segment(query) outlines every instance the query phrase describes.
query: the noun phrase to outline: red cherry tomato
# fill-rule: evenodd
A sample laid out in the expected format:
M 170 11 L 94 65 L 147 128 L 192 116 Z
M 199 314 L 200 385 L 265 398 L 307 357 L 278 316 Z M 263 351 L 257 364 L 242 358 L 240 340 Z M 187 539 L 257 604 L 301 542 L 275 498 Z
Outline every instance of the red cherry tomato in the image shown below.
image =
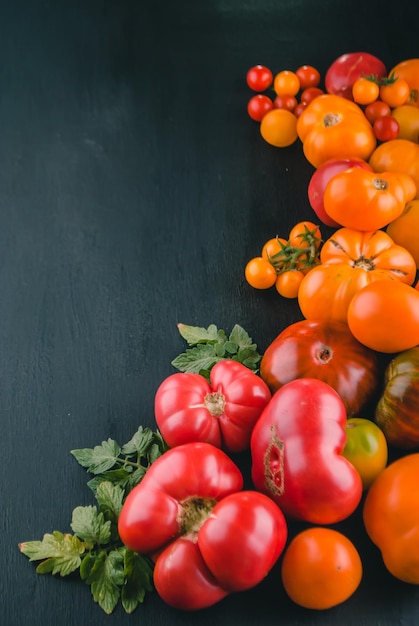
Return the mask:
M 297 104 L 297 100 L 295 96 L 291 95 L 288 95 L 279 95 L 274 99 L 273 104 L 274 108 L 282 109 L 286 109 L 293 112 Z
M 317 97 L 324 94 L 324 90 L 320 88 L 316 87 L 310 87 L 303 90 L 300 96 L 300 101 L 303 102 L 308 105 L 309 103 Z
M 320 72 L 315 67 L 308 65 L 303 65 L 298 68 L 295 72 L 298 77 L 300 81 L 300 88 L 304 89 L 312 87 L 317 87 L 320 82 L 321 78 Z
M 267 90 L 271 85 L 273 81 L 273 75 L 271 70 L 265 66 L 258 64 L 249 69 L 246 75 L 246 80 L 248 85 L 252 90 L 260 92 Z
M 388 141 L 397 138 L 399 134 L 400 128 L 398 121 L 391 115 L 386 115 L 378 117 L 374 122 L 373 127 L 374 134 L 379 141 Z
M 273 109 L 274 105 L 272 101 L 268 96 L 261 94 L 257 94 L 250 99 L 247 106 L 247 110 L 250 117 L 254 120 L 260 122 L 264 116 L 267 112 Z
M 364 113 L 369 122 L 372 124 L 374 123 L 376 119 L 382 116 L 390 115 L 391 111 L 390 106 L 386 103 L 381 100 L 377 100 L 372 102 L 365 107 Z

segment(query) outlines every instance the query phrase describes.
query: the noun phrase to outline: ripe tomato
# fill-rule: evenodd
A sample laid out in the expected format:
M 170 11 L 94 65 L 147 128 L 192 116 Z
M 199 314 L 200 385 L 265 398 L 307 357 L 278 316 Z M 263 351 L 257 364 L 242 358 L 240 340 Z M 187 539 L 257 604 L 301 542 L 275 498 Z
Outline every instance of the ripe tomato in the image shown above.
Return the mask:
M 401 216 L 389 224 L 386 230 L 387 234 L 392 238 L 395 243 L 405 248 L 413 257 L 415 259 L 416 265 L 419 269 L 419 239 L 418 235 L 419 231 L 419 199 L 415 199 L 407 203 Z
M 345 323 L 332 321 L 304 320 L 289 325 L 274 339 L 264 352 L 260 366 L 260 375 L 273 393 L 289 381 L 299 378 L 315 378 L 324 381 L 337 391 L 345 406 L 348 415 L 358 414 L 373 397 L 378 387 L 378 363 L 375 353 L 361 344 L 355 339 Z
M 326 91 L 331 94 L 336 94 L 348 99 L 352 99 L 352 87 L 355 81 L 363 75 L 374 75 L 378 80 L 388 75 L 386 67 L 382 61 L 374 55 L 364 52 L 350 52 L 342 55 L 335 60 L 329 67 L 325 75 L 325 83 Z
M 419 108 L 408 105 L 402 105 L 404 106 L 397 107 L 393 109 L 392 114 L 393 118 L 396 119 L 399 125 L 399 129 L 398 138 L 409 140 L 416 143 L 419 143 Z
M 300 82 L 298 77 L 295 72 L 288 70 L 283 70 L 275 75 L 273 85 L 274 90 L 277 95 L 290 95 L 295 96 L 300 89 Z
M 272 287 L 275 283 L 277 275 L 276 271 L 272 264 L 265 258 L 261 257 L 254 257 L 247 262 L 245 269 L 245 279 L 253 288 L 260 289 L 266 289 Z
M 340 158 L 355 157 L 368 160 L 376 145 L 376 140 L 371 126 L 360 107 L 355 103 L 339 96 L 324 94 L 315 98 L 298 117 L 297 126 L 297 133 L 303 144 L 303 152 L 309 162 L 316 168 L 323 164 L 327 160 L 333 158 Z
M 300 98 L 300 102 L 304 103 L 308 105 L 313 100 L 317 97 L 324 94 L 324 90 L 318 87 L 309 87 L 305 89 L 301 92 Z
M 277 291 L 281 296 L 286 298 L 293 299 L 297 297 L 299 288 L 302 281 L 304 277 L 304 273 L 299 270 L 287 270 L 278 274 L 275 284 L 275 287 Z
M 375 121 L 373 125 L 373 130 L 376 137 L 379 141 L 387 141 L 395 139 L 399 136 L 399 131 L 400 129 L 399 124 L 395 117 L 391 115 L 387 115 L 385 116 L 381 116 L 377 119 Z
M 406 139 L 397 138 L 380 144 L 374 151 L 368 161 L 375 172 L 395 172 L 408 174 L 414 180 L 416 187 L 416 197 L 419 198 L 419 145 Z
M 248 85 L 252 90 L 260 92 L 267 90 L 271 85 L 273 81 L 273 75 L 270 69 L 265 66 L 259 64 L 249 69 L 246 75 L 246 80 Z
M 363 76 L 362 76 L 356 80 L 352 86 L 352 97 L 355 102 L 362 105 L 366 105 L 376 101 L 379 96 L 380 90 L 379 85 L 375 82 Z
M 381 100 L 377 100 L 372 102 L 365 107 L 364 112 L 365 116 L 372 125 L 378 117 L 392 114 L 391 113 L 391 109 L 389 105 Z
M 419 107 L 419 58 L 412 58 L 400 62 L 391 70 L 390 75 L 393 74 L 398 77 L 407 81 L 409 85 L 410 91 L 408 100 L 408 104 L 414 106 Z
M 377 477 L 386 467 L 388 459 L 388 447 L 386 438 L 383 432 L 375 422 L 365 418 L 354 417 L 348 419 L 346 425 L 347 441 L 342 454 L 356 469 L 360 474 L 364 490 L 368 489 Z
M 313 527 L 302 531 L 293 538 L 284 552 L 281 567 L 281 576 L 286 593 L 297 604 L 305 608 L 321 610 L 331 608 L 347 600 L 358 588 L 362 579 L 363 568 L 360 556 L 353 543 L 343 534 L 333 529 L 320 527 Z
M 327 161 L 315 170 L 309 182 L 308 189 L 308 196 L 311 207 L 322 222 L 328 226 L 337 227 L 340 225 L 328 215 L 324 208 L 324 191 L 327 184 L 334 175 L 342 171 L 351 167 L 360 167 L 372 171 L 371 166 L 365 161 L 361 159 L 351 158 L 342 158 L 338 159 L 331 159 Z
M 405 181 L 400 179 L 398 174 L 390 171 L 377 173 L 361 168 L 349 168 L 335 175 L 326 186 L 323 199 L 325 212 L 334 220 L 345 227 L 367 231 L 373 231 L 388 225 L 393 220 L 400 216 L 407 201 L 405 187 Z
M 279 237 L 275 237 L 268 240 L 264 245 L 262 249 L 261 256 L 267 260 L 271 262 L 272 257 L 281 252 L 287 244 L 287 240 L 283 238 Z
M 297 105 L 297 100 L 295 96 L 291 95 L 279 95 L 274 99 L 273 104 L 274 108 L 283 109 L 293 112 L 293 111 Z
M 408 82 L 402 78 L 396 78 L 394 81 L 392 80 L 380 86 L 379 94 L 380 98 L 392 108 L 404 105 L 408 101 L 410 93 L 410 88 Z
M 359 341 L 377 352 L 394 353 L 409 349 L 419 344 L 419 291 L 408 285 L 397 280 L 391 281 L 378 280 L 366 285 L 355 294 L 348 307 L 347 319 L 350 330 Z
M 257 121 L 261 121 L 265 114 L 269 111 L 273 109 L 274 105 L 272 101 L 268 96 L 261 94 L 257 94 L 250 99 L 247 106 L 247 110 L 249 115 L 253 120 Z
M 299 79 L 300 83 L 300 88 L 304 90 L 304 89 L 312 87 L 317 87 L 320 82 L 321 78 L 320 72 L 314 67 L 309 65 L 303 65 L 298 68 L 295 73 Z
M 313 244 L 318 249 L 321 243 L 321 234 L 319 226 L 310 221 L 307 220 L 296 223 L 291 229 L 289 233 L 289 245 L 301 248 L 310 248 Z
M 271 145 L 278 147 L 286 147 L 294 143 L 297 139 L 297 118 L 292 112 L 285 109 L 275 109 L 266 113 L 261 122 L 260 127 L 260 132 L 264 140 Z

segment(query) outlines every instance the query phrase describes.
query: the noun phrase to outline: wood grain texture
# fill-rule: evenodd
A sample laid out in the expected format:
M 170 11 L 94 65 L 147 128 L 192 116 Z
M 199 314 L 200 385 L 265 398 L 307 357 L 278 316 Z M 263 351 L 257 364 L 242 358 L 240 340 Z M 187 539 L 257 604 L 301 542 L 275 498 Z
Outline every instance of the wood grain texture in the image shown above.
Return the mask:
M 239 322 L 263 350 L 284 326 L 301 318 L 295 303 L 281 300 L 272 293 L 255 293 L 244 283 L 243 266 L 268 237 L 286 232 L 298 219 L 312 218 L 305 191 L 312 170 L 297 144 L 282 152 L 265 145 L 245 111 L 250 94 L 244 79 L 248 67 L 263 62 L 277 71 L 310 62 L 322 70 L 343 52 L 367 49 L 389 64 L 417 55 L 417 3 L 401 1 L 390 17 L 377 2 L 276 2 L 272 0 L 179 0 L 175 3 L 152 0 L 18 0 L 0 3 L 0 329 L 1 498 L 0 537 L 3 566 L 0 578 L 0 623 L 4 626 L 81 626 L 140 623 L 145 626 L 242 625 L 246 626 L 413 625 L 419 622 L 419 591 L 394 580 L 383 571 L 379 556 L 353 521 L 343 526 L 365 555 L 365 578 L 358 593 L 344 605 L 319 615 L 294 607 L 281 590 L 278 571 L 252 592 L 232 597 L 197 616 L 170 610 L 154 595 L 130 617 L 118 610 L 109 618 L 94 603 L 84 582 L 39 576 L 16 547 L 19 541 L 37 539 L 57 528 L 67 532 L 74 506 L 92 503 L 84 472 L 69 454 L 70 449 L 95 445 L 110 436 L 124 443 L 140 425 L 153 425 L 153 394 L 164 377 L 172 372 L 170 360 L 185 348 L 176 328 L 177 322 L 230 329 Z

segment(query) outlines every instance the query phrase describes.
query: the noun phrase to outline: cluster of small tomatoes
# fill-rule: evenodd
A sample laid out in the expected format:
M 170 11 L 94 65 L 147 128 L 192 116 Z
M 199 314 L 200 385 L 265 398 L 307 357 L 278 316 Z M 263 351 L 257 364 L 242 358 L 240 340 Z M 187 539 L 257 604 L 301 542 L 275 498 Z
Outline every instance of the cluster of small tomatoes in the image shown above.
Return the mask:
M 299 138 L 305 156 L 314 169 L 308 185 L 308 201 L 319 222 L 309 221 L 297 222 L 286 238 L 275 236 L 263 245 L 260 255 L 250 259 L 245 268 L 245 278 L 253 288 L 264 289 L 274 286 L 280 295 L 287 298 L 296 298 L 305 319 L 334 320 L 348 324 L 356 339 L 377 352 L 393 353 L 419 345 L 419 286 L 416 278 L 419 265 L 419 87 L 419 58 L 399 62 L 389 73 L 381 60 L 366 53 L 352 53 L 340 56 L 329 68 L 324 77 L 325 91 L 320 88 L 320 73 L 312 66 L 304 66 L 295 71 L 281 71 L 274 78 L 264 66 L 256 66 L 247 73 L 247 84 L 254 90 L 271 85 L 277 95 L 271 106 L 260 118 L 261 135 L 272 145 L 285 147 Z M 324 242 L 318 223 L 334 228 L 334 233 Z M 388 131 L 388 118 L 397 122 L 397 133 L 383 133 L 384 126 Z M 308 102 L 304 99 L 307 92 L 315 95 Z

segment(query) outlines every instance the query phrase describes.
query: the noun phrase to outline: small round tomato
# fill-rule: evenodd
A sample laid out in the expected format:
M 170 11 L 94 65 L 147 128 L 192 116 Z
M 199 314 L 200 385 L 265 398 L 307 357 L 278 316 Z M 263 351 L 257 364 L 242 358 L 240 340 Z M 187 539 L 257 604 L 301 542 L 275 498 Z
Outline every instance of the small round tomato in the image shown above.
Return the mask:
M 411 286 L 396 280 L 377 280 L 361 288 L 353 297 L 348 307 L 347 320 L 350 329 L 356 339 L 368 347 L 378 352 L 387 353 L 394 353 L 409 349 L 419 344 L 419 292 Z
M 321 78 L 320 72 L 315 67 L 308 65 L 303 65 L 298 68 L 295 72 L 300 82 L 300 88 L 304 89 L 312 87 L 317 87 L 320 82 Z
M 380 117 L 376 119 L 373 125 L 373 130 L 376 137 L 379 141 L 387 141 L 395 139 L 398 137 L 400 128 L 397 120 L 391 115 L 380 116 Z
M 288 70 L 283 70 L 278 73 L 274 76 L 273 86 L 274 90 L 277 95 L 291 95 L 295 96 L 300 89 L 300 82 L 298 77 L 295 72 Z
M 297 105 L 297 100 L 295 96 L 291 95 L 283 94 L 285 95 L 279 95 L 274 99 L 273 104 L 274 108 L 285 109 L 292 112 Z
M 367 77 L 362 76 L 356 80 L 352 86 L 352 94 L 353 100 L 357 103 L 362 105 L 366 105 L 376 101 L 379 96 L 380 89 L 378 84 L 374 81 L 367 78 Z
M 254 257 L 246 264 L 245 271 L 245 277 L 247 282 L 253 287 L 257 289 L 266 289 L 272 287 L 275 283 L 277 274 L 275 269 L 271 263 L 266 259 L 262 257 Z
M 249 115 L 253 120 L 257 121 L 261 121 L 264 116 L 268 111 L 272 110 L 274 106 L 272 100 L 268 96 L 261 94 L 257 94 L 250 99 L 247 106 L 247 110 Z
M 262 249 L 261 256 L 270 262 L 273 257 L 282 251 L 287 244 L 287 240 L 283 238 L 279 237 L 275 237 L 268 240 L 264 245 Z
M 388 447 L 386 438 L 382 430 L 370 419 L 353 417 L 348 419 L 346 424 L 347 442 L 342 453 L 345 458 L 352 463 L 352 464 L 360 474 L 364 490 L 368 489 L 372 483 L 387 465 L 388 457 Z
M 362 579 L 363 571 L 362 561 L 357 550 L 352 542 L 343 534 L 333 529 L 321 527 L 313 527 L 305 530 L 296 535 L 290 542 L 283 555 L 281 570 L 282 581 L 287 594 L 295 603 L 305 608 L 321 610 L 330 608 L 344 602 L 356 591 Z
M 365 116 L 372 125 L 378 117 L 382 117 L 380 116 L 390 115 L 391 109 L 389 105 L 381 100 L 377 100 L 372 102 L 365 107 L 364 112 Z
M 305 102 L 301 102 L 301 100 L 296 106 L 293 111 L 294 115 L 298 118 L 303 112 L 307 107 L 309 105 Z
M 416 265 L 419 269 L 419 239 L 418 235 L 419 231 L 419 199 L 415 199 L 407 203 L 403 212 L 400 217 L 390 223 L 386 230 L 387 234 L 392 238 L 394 242 L 408 250 L 415 260 Z
M 397 107 L 393 109 L 392 114 L 393 118 L 396 119 L 399 125 L 399 130 L 398 137 L 404 139 L 409 140 L 418 144 L 419 142 L 419 108 L 409 105 L 402 105 L 404 106 Z
M 287 270 L 282 272 L 278 275 L 275 283 L 275 287 L 277 291 L 281 296 L 286 298 L 293 299 L 297 297 L 299 288 L 302 281 L 304 277 L 304 273 L 299 270 Z
M 388 83 L 383 84 L 380 88 L 379 93 L 380 98 L 392 108 L 400 106 L 407 102 L 410 94 L 410 88 L 408 82 L 402 78 L 398 78 L 396 77 L 394 81 L 390 79 Z
M 400 62 L 391 70 L 390 75 L 394 75 L 407 81 L 409 85 L 410 92 L 407 104 L 412 106 L 419 107 L 419 58 L 411 58 Z
M 318 249 L 321 243 L 321 232 L 319 226 L 312 222 L 307 220 L 296 223 L 291 229 L 289 233 L 289 245 L 301 248 L 310 248 L 313 244 Z
M 300 101 L 307 104 L 307 105 L 319 96 L 324 94 L 324 90 L 318 87 L 309 87 L 305 89 L 301 93 L 300 97 Z
M 275 147 L 286 147 L 294 143 L 297 139 L 297 118 L 292 112 L 285 109 L 274 109 L 268 112 L 263 118 L 260 125 L 260 132 L 264 140 L 271 145 Z
M 246 75 L 246 80 L 248 85 L 252 90 L 260 92 L 264 91 L 270 87 L 273 81 L 273 75 L 271 70 L 265 66 L 258 64 L 249 69 Z

